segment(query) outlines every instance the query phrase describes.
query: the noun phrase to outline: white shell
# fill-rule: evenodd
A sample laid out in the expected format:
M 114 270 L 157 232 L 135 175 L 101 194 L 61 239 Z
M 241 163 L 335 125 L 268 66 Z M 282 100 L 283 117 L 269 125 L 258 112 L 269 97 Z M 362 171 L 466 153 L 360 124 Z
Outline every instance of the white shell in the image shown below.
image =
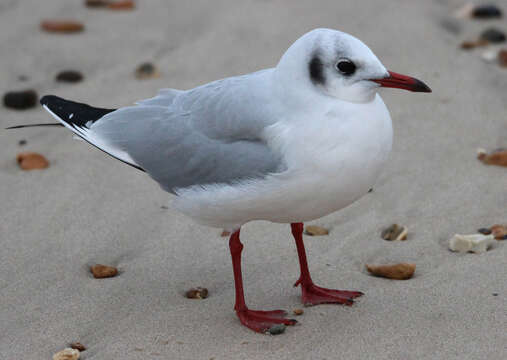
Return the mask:
M 497 62 L 498 57 L 499 49 L 491 49 L 486 51 L 481 54 L 481 58 L 486 62 L 491 63 Z
M 70 348 L 66 348 L 53 355 L 53 360 L 75 360 L 79 359 L 80 355 L 80 354 L 79 350 Z
M 489 247 L 495 242 L 493 235 L 484 235 L 480 234 L 466 235 L 455 234 L 449 241 L 449 249 L 453 251 L 462 252 L 466 252 L 481 253 L 486 252 Z

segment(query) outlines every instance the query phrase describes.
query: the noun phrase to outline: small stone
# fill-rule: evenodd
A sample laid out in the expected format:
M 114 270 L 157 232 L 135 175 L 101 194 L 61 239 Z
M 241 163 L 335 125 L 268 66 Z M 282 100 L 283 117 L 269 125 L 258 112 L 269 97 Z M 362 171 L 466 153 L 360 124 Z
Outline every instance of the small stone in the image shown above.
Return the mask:
M 100 264 L 97 264 L 90 267 L 90 270 L 95 278 L 99 279 L 106 278 L 114 277 L 118 275 L 118 269 L 114 267 Z
M 193 288 L 187 291 L 185 295 L 187 298 L 194 299 L 204 299 L 208 297 L 208 291 L 206 288 L 200 287 L 195 287 L 197 288 Z
M 62 350 L 57 353 L 53 355 L 53 360 L 75 360 L 79 359 L 80 355 L 80 354 L 79 350 L 69 348 L 65 348 L 67 349 Z
M 166 210 L 170 209 L 168 207 L 168 206 L 163 205 L 159 208 Z
M 155 78 L 160 76 L 160 74 L 157 69 L 153 64 L 147 62 L 142 64 L 138 66 L 135 72 L 135 74 L 136 78 L 140 79 L 144 79 Z
M 415 271 L 416 265 L 409 263 L 398 263 L 400 264 L 378 265 L 371 265 L 367 264 L 366 267 L 367 271 L 376 276 L 399 280 L 404 280 L 408 279 L 412 277 Z
M 487 42 L 494 43 L 498 43 L 505 42 L 506 38 L 505 33 L 495 28 L 489 28 L 481 33 L 480 38 L 482 40 L 489 41 Z
M 295 309 L 294 308 L 293 312 L 295 315 L 299 315 L 298 316 L 303 314 L 304 312 L 304 310 L 299 308 Z
M 494 238 L 493 235 L 485 235 L 479 234 L 465 235 L 455 234 L 449 241 L 449 249 L 452 251 L 465 253 L 466 252 L 472 252 L 477 254 L 486 252 L 491 246 L 494 242 Z
M 492 63 L 497 62 L 498 58 L 498 49 L 491 49 L 486 51 L 481 54 L 481 58 L 486 62 L 488 63 Z
M 68 71 L 63 71 L 57 74 L 55 80 L 59 82 L 75 83 L 79 82 L 83 80 L 83 76 L 80 72 L 72 70 L 66 70 Z
M 108 5 L 109 4 L 109 0 L 85 0 L 85 5 L 88 7 L 104 7 Z
M 40 25 L 42 29 L 48 32 L 59 33 L 75 33 L 80 32 L 84 30 L 84 25 L 80 22 L 69 20 L 46 20 L 42 21 Z
M 506 239 L 507 235 L 507 227 L 503 225 L 495 224 L 490 228 L 493 236 L 496 240 L 502 240 Z
M 498 62 L 501 67 L 507 67 L 507 50 L 505 49 L 503 49 L 499 51 L 497 55 Z
M 479 6 L 475 6 L 471 14 L 473 18 L 482 19 L 487 19 L 498 18 L 502 17 L 502 12 L 499 8 L 494 5 L 477 5 Z
M 223 230 L 221 234 L 219 235 L 222 237 L 227 237 L 231 235 L 231 233 L 229 231 Z
M 286 325 L 282 324 L 275 324 L 269 328 L 269 333 L 272 335 L 276 335 L 284 333 L 286 329 Z
M 34 152 L 24 152 L 18 154 L 16 158 L 18 164 L 22 170 L 26 170 L 43 169 L 48 168 L 49 164 L 48 160 L 42 155 Z
M 489 154 L 483 149 L 478 149 L 477 151 L 478 155 L 477 158 L 485 164 L 490 165 L 504 166 L 507 167 L 507 150 L 503 149 L 499 149 L 494 151 Z
M 498 296 L 498 293 L 492 293 L 493 296 Z
M 31 108 L 35 107 L 38 101 L 38 95 L 36 91 L 32 89 L 26 89 L 28 90 L 7 92 L 4 96 L 3 101 L 4 106 L 10 108 L 20 110 Z
M 19 75 L 18 77 L 18 81 L 24 82 L 25 81 L 29 80 L 28 76 L 24 75 Z
M 305 229 L 305 234 L 312 236 L 318 236 L 327 235 L 329 234 L 329 230 L 323 227 L 318 226 L 314 225 L 307 225 Z
M 408 232 L 407 228 L 396 224 L 392 224 L 392 225 L 382 231 L 381 236 L 384 240 L 393 241 L 399 241 L 406 240 Z
M 461 48 L 466 50 L 473 49 L 479 47 L 486 46 L 490 43 L 486 40 L 484 39 L 478 39 L 480 40 L 466 41 L 462 42 L 460 46 Z
M 492 233 L 491 229 L 487 228 L 481 228 L 477 230 L 479 234 L 480 233 L 484 235 L 490 235 Z
M 109 9 L 116 10 L 130 10 L 135 8 L 135 3 L 134 1 L 126 0 L 124 1 L 110 1 L 107 5 Z
M 81 352 L 85 351 L 86 349 L 86 347 L 82 344 L 79 342 L 75 342 L 70 344 L 70 348 L 75 349 Z
M 22 139 L 18 141 L 18 145 L 21 146 L 23 146 L 27 144 L 27 141 L 24 139 Z

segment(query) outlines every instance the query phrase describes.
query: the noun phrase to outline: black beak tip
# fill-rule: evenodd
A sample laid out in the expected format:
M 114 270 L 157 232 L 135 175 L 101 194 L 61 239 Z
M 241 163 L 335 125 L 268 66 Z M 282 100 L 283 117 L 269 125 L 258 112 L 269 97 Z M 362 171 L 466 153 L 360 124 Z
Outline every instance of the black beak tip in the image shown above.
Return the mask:
M 414 91 L 417 92 L 422 92 L 431 93 L 432 91 L 426 84 L 419 80 L 416 80 L 416 83 L 414 87 Z

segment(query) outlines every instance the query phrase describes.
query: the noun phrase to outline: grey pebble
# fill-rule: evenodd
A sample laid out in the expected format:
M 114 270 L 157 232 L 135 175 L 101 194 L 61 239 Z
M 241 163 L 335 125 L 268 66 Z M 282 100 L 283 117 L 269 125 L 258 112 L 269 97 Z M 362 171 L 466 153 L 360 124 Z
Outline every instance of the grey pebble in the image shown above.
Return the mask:
M 479 228 L 481 229 L 476 230 L 480 233 L 484 235 L 489 235 L 491 234 L 491 230 L 488 228 Z
M 474 8 L 472 12 L 472 16 L 475 18 L 481 19 L 485 19 L 498 18 L 502 17 L 502 12 L 499 8 L 494 5 L 479 5 Z
M 480 36 L 481 39 L 486 40 L 491 43 L 498 43 L 505 42 L 506 38 L 505 34 L 501 30 L 494 28 L 489 28 L 482 32 Z
M 278 324 L 271 326 L 269 329 L 269 333 L 272 335 L 276 335 L 284 333 L 286 328 L 286 325 L 282 324 Z

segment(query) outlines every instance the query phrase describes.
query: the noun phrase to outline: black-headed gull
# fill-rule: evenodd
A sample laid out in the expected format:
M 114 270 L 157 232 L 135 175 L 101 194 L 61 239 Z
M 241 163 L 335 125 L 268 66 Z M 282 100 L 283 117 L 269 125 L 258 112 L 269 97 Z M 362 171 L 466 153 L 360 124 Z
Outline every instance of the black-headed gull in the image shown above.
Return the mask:
M 276 67 L 245 75 L 218 80 L 187 91 L 164 89 L 157 96 L 120 109 L 101 109 L 51 96 L 42 97 L 41 103 L 59 122 L 83 139 L 114 157 L 150 175 L 165 190 L 175 195 L 174 207 L 197 222 L 231 231 L 230 244 L 236 290 L 235 310 L 242 324 L 258 332 L 264 332 L 275 324 L 293 325 L 297 321 L 286 318 L 285 311 L 255 311 L 248 308 L 244 299 L 241 269 L 240 227 L 251 220 L 267 220 L 280 223 L 290 223 L 299 256 L 301 274 L 295 285 L 301 285 L 303 304 L 310 305 L 333 303 L 350 305 L 362 292 L 325 289 L 315 285 L 310 277 L 303 241 L 303 222 L 316 219 L 345 207 L 368 192 L 388 159 L 392 144 L 392 125 L 389 113 L 377 90 L 383 86 L 422 92 L 431 92 L 425 84 L 416 79 L 388 71 L 366 45 L 351 35 L 330 29 L 316 29 L 299 38 L 284 54 Z

